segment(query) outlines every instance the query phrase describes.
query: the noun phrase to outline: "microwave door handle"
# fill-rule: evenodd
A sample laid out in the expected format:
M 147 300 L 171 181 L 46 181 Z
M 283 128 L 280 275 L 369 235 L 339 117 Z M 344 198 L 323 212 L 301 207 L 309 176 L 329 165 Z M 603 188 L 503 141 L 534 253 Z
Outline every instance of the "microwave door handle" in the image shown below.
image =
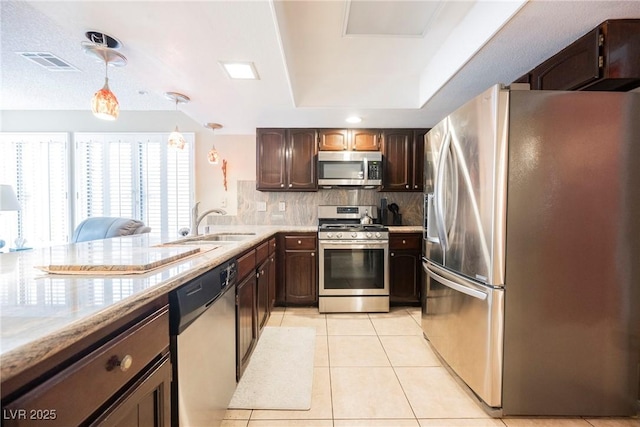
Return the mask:
M 435 185 L 435 207 L 434 211 L 436 219 L 436 228 L 443 251 L 447 250 L 449 246 L 448 237 L 446 231 L 446 227 L 444 219 L 444 178 L 445 174 L 444 171 L 446 163 L 446 158 L 449 152 L 451 138 L 451 134 L 448 130 L 444 138 L 439 158 L 437 169 L 437 173 Z
M 443 277 L 434 271 L 427 263 L 423 262 L 423 267 L 427 272 L 429 274 L 440 283 L 452 289 L 478 299 L 483 300 L 487 300 L 487 293 L 474 289 L 468 287 Z
M 369 178 L 368 174 L 369 172 L 368 163 L 368 159 L 365 157 L 364 156 L 363 163 L 364 170 L 363 177 L 364 181 L 363 183 L 365 186 L 368 182 Z

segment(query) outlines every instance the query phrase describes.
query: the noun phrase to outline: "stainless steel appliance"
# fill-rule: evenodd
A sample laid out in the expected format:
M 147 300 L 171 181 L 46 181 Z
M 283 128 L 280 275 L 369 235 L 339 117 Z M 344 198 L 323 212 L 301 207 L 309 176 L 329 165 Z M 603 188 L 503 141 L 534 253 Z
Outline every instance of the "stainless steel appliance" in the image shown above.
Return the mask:
M 425 137 L 425 223 L 424 256 L 425 286 L 421 320 L 425 336 L 453 371 L 487 405 L 503 415 L 576 416 L 630 416 L 637 412 L 640 333 L 640 166 L 640 93 L 626 93 L 507 90 L 495 85 L 442 120 Z
M 174 373 L 172 385 L 172 425 L 181 427 L 196 426 L 220 426 L 228 405 L 236 388 L 236 348 L 235 295 L 237 272 L 237 260 L 231 259 L 170 293 L 170 318 L 171 354 Z
M 319 309 L 320 313 L 335 312 L 389 312 L 388 229 L 377 222 L 377 206 L 318 206 L 319 226 L 318 240 L 319 244 Z M 362 224 L 367 215 L 373 219 L 373 224 Z
M 325 187 L 340 186 L 356 186 L 368 188 L 373 188 L 382 184 L 382 153 L 378 151 L 320 151 L 318 154 L 318 185 Z

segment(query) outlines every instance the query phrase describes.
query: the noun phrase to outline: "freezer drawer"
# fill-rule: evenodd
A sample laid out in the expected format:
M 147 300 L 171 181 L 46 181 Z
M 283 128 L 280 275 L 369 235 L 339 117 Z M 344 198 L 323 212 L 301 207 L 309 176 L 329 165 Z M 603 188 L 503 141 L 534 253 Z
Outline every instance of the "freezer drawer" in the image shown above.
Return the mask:
M 433 347 L 459 377 L 489 406 L 499 408 L 502 404 L 502 382 L 504 311 L 504 289 L 488 287 L 471 281 L 454 274 L 426 260 L 423 264 L 425 276 L 425 288 L 422 312 L 422 329 Z

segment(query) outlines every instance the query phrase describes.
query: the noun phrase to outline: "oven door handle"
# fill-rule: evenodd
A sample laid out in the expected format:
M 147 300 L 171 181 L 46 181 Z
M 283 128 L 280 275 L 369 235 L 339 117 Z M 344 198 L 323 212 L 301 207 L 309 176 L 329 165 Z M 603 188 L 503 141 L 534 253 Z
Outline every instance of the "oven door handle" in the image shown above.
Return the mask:
M 367 242 L 359 241 L 346 241 L 331 241 L 327 242 L 323 241 L 318 242 L 321 249 L 388 249 L 388 241 L 365 241 Z

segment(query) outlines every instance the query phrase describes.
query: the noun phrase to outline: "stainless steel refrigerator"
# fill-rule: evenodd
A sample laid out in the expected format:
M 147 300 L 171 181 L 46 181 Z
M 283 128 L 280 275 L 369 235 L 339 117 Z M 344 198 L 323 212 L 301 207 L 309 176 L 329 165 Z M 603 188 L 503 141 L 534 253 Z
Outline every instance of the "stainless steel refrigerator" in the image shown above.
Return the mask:
M 640 93 L 579 92 L 508 90 L 495 85 L 448 116 L 425 136 L 425 225 L 423 253 L 424 283 L 421 323 L 426 337 L 448 366 L 495 415 L 626 416 L 637 413 L 640 343 Z

